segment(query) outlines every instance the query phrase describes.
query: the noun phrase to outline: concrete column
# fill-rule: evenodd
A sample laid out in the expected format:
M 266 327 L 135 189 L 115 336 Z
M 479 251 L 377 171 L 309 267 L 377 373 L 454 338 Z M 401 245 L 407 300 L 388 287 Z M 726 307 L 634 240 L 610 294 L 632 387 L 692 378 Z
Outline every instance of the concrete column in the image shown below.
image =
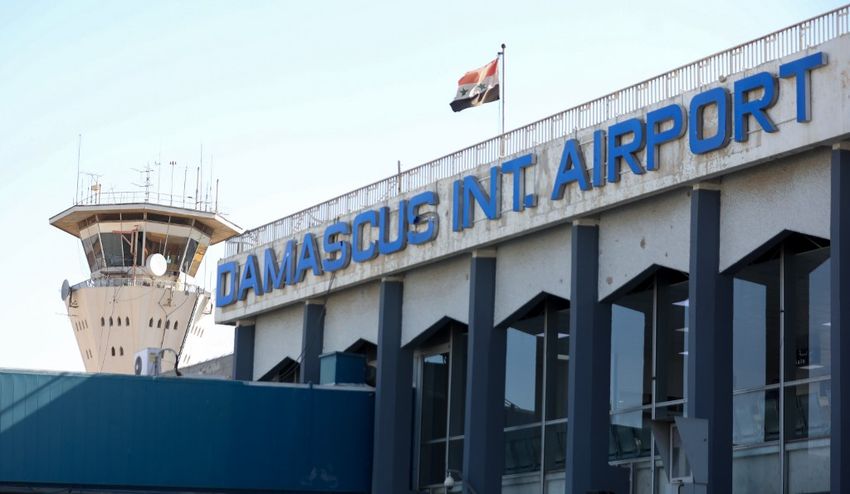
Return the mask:
M 688 329 L 687 338 L 687 375 L 685 415 L 690 418 L 707 419 L 709 428 L 707 447 L 707 493 L 724 493 L 732 492 L 732 361 L 730 353 L 732 346 L 732 277 L 719 274 L 720 222 L 720 189 L 715 183 L 695 185 L 691 198 Z
M 234 331 L 234 341 L 232 379 L 239 380 L 249 381 L 253 380 L 255 323 L 252 319 L 243 321 L 238 321 Z
M 373 457 L 372 490 L 373 494 L 402 494 L 411 492 L 411 465 L 413 410 L 413 350 L 401 347 L 403 286 L 400 278 L 386 278 L 381 281 L 378 326 L 377 371 Z
M 830 247 L 831 275 L 831 350 L 832 354 L 831 413 L 830 474 L 831 478 L 831 493 L 850 492 L 850 439 L 850 424 L 846 419 L 850 414 L 850 145 L 843 143 L 833 147 L 831 169 L 831 211 L 830 230 L 831 242 Z M 844 321 L 848 321 L 848 326 L 844 329 Z
M 319 358 L 323 349 L 323 340 L 325 308 L 324 304 L 320 301 L 308 300 L 304 306 L 302 337 L 302 353 L 300 365 L 300 382 L 318 384 L 320 381 L 320 365 Z
M 468 353 L 465 416 L 465 435 L 463 461 L 464 493 L 499 494 L 501 490 L 504 455 L 504 397 L 505 373 L 506 331 L 494 329 L 494 317 L 496 260 L 494 251 L 475 251 L 472 256 L 470 278 Z
M 599 228 L 597 223 L 589 220 L 575 220 L 572 226 L 571 292 L 570 311 L 570 346 L 566 469 L 566 482 L 565 493 L 570 494 L 585 494 L 589 492 L 607 492 L 628 493 L 627 470 L 608 466 L 608 455 L 610 419 L 609 412 L 611 327 L 611 305 L 598 302 L 598 248 Z

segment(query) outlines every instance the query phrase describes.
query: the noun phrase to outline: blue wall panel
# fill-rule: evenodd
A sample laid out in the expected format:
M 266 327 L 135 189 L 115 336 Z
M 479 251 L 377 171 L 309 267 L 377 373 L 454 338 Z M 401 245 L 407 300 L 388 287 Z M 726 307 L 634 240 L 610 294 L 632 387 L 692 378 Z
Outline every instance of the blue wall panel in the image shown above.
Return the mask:
M 105 375 L 11 372 L 0 372 L 0 484 L 28 484 L 151 489 L 262 490 L 289 492 L 370 492 L 371 472 L 374 394 L 371 390 L 334 387 L 317 387 L 225 381 Z

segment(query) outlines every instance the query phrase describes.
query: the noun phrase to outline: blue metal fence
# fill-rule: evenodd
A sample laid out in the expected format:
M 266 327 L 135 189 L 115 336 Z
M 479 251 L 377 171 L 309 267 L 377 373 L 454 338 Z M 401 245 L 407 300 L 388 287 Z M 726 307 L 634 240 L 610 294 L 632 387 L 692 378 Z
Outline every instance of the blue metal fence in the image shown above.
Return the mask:
M 325 492 L 370 492 L 374 394 L 369 388 L 317 387 L 193 379 L 0 371 L 0 485 L 73 487 L 91 489 L 226 491 Z

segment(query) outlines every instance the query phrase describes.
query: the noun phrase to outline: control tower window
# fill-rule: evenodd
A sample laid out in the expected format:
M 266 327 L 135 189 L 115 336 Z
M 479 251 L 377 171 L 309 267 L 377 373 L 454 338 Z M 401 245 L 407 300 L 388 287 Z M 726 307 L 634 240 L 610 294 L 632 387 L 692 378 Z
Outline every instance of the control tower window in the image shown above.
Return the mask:
M 176 274 L 180 271 L 181 261 L 185 251 L 188 239 L 184 237 L 180 237 L 169 235 L 168 240 L 163 253 L 168 264 L 168 272 Z
M 123 267 L 132 265 L 132 257 L 128 251 L 126 260 L 125 258 L 125 249 L 125 243 L 122 234 L 116 233 L 101 233 L 100 237 L 103 244 L 103 250 L 107 267 Z
M 188 273 L 190 272 L 190 267 L 192 266 L 195 253 L 198 247 L 198 242 L 193 239 L 189 239 L 188 242 L 187 247 L 181 268 L 181 271 Z

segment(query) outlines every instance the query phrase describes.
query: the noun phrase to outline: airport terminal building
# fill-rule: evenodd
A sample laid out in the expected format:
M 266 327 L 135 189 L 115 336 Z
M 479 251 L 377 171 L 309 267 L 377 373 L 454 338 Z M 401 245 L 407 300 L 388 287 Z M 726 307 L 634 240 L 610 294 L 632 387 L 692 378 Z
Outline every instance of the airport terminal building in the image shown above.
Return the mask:
M 362 354 L 369 366 L 364 381 L 375 388 L 372 488 L 375 493 L 439 492 L 504 493 L 670 492 L 757 493 L 850 492 L 850 424 L 850 352 L 850 252 L 850 20 L 845 7 L 568 110 L 252 230 L 230 241 L 218 269 L 216 321 L 236 325 L 234 376 L 242 380 L 311 383 L 328 382 L 325 372 L 347 354 Z

